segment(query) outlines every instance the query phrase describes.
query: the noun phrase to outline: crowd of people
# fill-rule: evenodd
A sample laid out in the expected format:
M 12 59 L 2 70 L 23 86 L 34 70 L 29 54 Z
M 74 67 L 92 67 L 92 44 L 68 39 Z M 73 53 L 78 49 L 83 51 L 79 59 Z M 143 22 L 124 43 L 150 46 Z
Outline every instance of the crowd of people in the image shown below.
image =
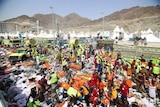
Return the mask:
M 160 75 L 159 71 L 160 63 L 160 59 L 158 59 L 156 64 L 151 60 L 147 62 L 143 56 L 136 58 L 132 57 L 126 58 L 122 55 L 120 51 L 116 54 L 109 52 L 103 47 L 95 49 L 90 45 L 86 46 L 79 46 L 71 48 L 67 47 L 63 48 L 58 47 L 54 47 L 48 56 L 49 60 L 44 62 L 39 62 L 39 55 L 34 59 L 29 59 L 23 62 L 22 61 L 18 62 L 14 65 L 10 63 L 7 64 L 5 69 L 0 70 L 6 72 L 0 76 L 0 89 L 3 93 L 4 98 L 9 105 L 21 107 L 26 107 L 24 106 L 33 107 L 97 107 L 130 107 L 128 106 L 137 107 L 149 107 L 158 105 L 160 101 Z

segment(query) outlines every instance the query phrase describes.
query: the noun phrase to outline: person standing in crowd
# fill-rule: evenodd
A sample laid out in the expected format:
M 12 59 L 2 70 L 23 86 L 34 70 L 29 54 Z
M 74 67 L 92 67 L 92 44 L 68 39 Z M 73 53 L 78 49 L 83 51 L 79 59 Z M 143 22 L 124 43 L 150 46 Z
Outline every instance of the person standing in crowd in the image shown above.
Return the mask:
M 111 90 L 109 90 L 109 88 L 105 86 L 103 89 L 103 97 L 101 98 L 102 106 L 107 107 L 111 106 L 110 105 L 111 95 L 110 94 Z
M 157 87 L 157 97 L 159 100 L 160 102 L 160 74 L 159 74 L 156 79 Z
M 117 107 L 117 102 L 118 96 L 117 87 L 115 86 L 114 85 L 111 89 L 112 92 L 111 97 L 111 102 L 113 103 L 114 107 Z
M 93 105 L 93 107 L 97 107 L 96 106 L 98 103 L 98 95 L 99 97 L 98 89 L 96 87 L 92 87 L 94 88 L 91 90 L 91 93 L 90 100 Z
M 112 71 L 108 71 L 110 72 L 107 72 L 107 74 L 108 86 L 111 87 L 113 83 L 114 73 Z
M 117 54 L 117 60 L 121 58 L 121 51 L 119 50 Z
M 87 107 L 89 107 L 89 96 L 90 98 L 89 93 L 89 89 L 85 86 L 81 86 L 80 89 L 81 94 L 84 96 L 84 99 L 87 105 Z
M 148 63 L 150 73 L 152 73 L 153 68 L 153 64 L 151 59 Z
M 116 36 L 115 41 L 116 45 L 118 42 L 118 37 Z
M 63 71 L 67 71 L 67 62 L 66 58 L 62 58 L 62 63 Z
M 134 69 L 136 64 L 136 60 L 133 60 L 131 63 L 131 69 Z
M 98 72 L 101 72 L 102 70 L 102 59 L 100 55 L 98 55 L 97 58 L 97 62 L 98 66 L 97 64 L 98 70 Z
M 142 88 L 143 80 L 142 72 L 139 72 L 136 76 L 136 89 L 138 92 L 142 92 Z
M 129 87 L 126 82 L 126 78 L 124 78 L 122 83 L 120 85 L 120 91 L 122 96 L 121 96 L 123 104 L 125 104 L 125 103 L 127 100 L 127 98 L 129 94 Z
M 94 65 L 96 69 L 97 67 L 98 64 L 97 63 L 97 54 L 95 50 L 94 59 Z
M 85 63 L 84 65 L 85 61 L 85 54 L 84 56 L 82 53 L 81 58 L 82 69 L 85 67 Z

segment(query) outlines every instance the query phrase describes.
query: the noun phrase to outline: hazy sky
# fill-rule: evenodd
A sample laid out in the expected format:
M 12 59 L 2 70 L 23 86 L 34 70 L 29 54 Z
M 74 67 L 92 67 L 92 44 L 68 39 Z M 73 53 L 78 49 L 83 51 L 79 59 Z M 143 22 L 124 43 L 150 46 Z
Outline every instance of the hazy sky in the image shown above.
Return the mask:
M 0 21 L 4 21 L 4 20 L 17 17 L 21 15 L 24 15 L 33 16 L 33 15 L 38 13 L 43 14 L 49 14 L 53 11 L 50 8 L 52 5 L 54 13 L 59 14 L 57 15 L 65 16 L 69 14 L 74 12 L 80 15 L 80 16 L 88 18 L 93 20 L 101 17 L 104 15 L 105 16 L 117 11 L 124 9 L 130 8 L 134 6 L 154 6 L 160 4 L 160 0 L 0 0 Z M 102 15 L 101 12 L 105 13 Z

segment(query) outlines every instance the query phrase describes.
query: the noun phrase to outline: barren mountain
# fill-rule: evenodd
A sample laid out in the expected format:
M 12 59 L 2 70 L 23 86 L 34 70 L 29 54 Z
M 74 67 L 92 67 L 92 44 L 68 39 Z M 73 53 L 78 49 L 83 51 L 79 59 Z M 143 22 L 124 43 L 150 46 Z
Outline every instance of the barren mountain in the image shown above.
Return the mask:
M 55 14 L 46 14 L 48 15 L 41 14 L 37 14 L 32 17 L 37 19 L 38 21 L 39 19 L 40 25 L 41 26 L 42 26 L 46 29 L 51 29 L 55 27 L 56 20 L 54 19 L 58 19 L 60 21 L 64 20 L 63 19 L 63 17 L 59 15 Z
M 127 9 L 124 9 L 120 11 L 117 11 L 107 16 L 104 16 L 104 30 L 112 30 L 114 29 L 116 25 L 118 25 L 123 28 L 127 31 L 137 31 L 146 30 L 149 28 L 150 28 L 154 31 L 160 31 L 160 6 L 158 5 L 156 6 L 140 7 L 138 6 Z M 36 25 L 36 20 L 39 20 L 39 24 L 45 29 L 57 29 L 58 27 L 63 30 L 69 30 L 71 29 L 79 32 L 80 31 L 95 31 L 102 30 L 103 26 L 102 24 L 103 18 L 102 18 L 95 20 L 91 20 L 87 18 L 82 17 L 75 13 L 72 13 L 64 17 L 61 16 L 56 14 L 46 14 L 48 15 L 41 14 L 37 14 L 32 17 L 29 17 L 25 15 L 15 18 L 4 21 L 7 22 L 12 22 L 16 23 L 25 24 Z
M 130 8 L 131 9 L 124 9 L 120 11 L 114 12 L 114 13 L 104 17 L 105 26 L 104 24 L 104 26 L 106 30 L 109 29 L 109 30 L 113 29 L 116 25 L 118 25 L 122 27 L 126 30 L 130 31 L 134 31 L 147 30 L 149 28 L 150 28 L 155 31 L 158 30 L 160 30 L 160 7 L 158 4 L 157 6 L 141 7 L 138 6 Z M 101 19 L 95 20 L 92 23 L 92 25 L 96 25 L 101 24 L 102 27 L 102 22 L 103 18 L 99 18 Z M 102 29 L 102 28 L 103 27 L 99 28 Z
M 32 25 L 36 24 L 36 21 L 37 19 L 30 17 L 26 15 L 24 15 L 14 18 L 3 21 L 5 22 L 12 23 L 16 23 L 22 25 Z
M 50 14 L 46 15 L 40 14 L 34 15 L 33 17 L 39 20 L 42 26 L 44 26 L 46 28 L 52 28 L 56 29 L 58 27 L 62 28 L 60 29 L 69 28 L 73 28 L 81 25 L 85 23 L 90 21 L 89 19 L 85 18 L 82 17 L 75 13 L 72 13 L 64 17 L 60 16 L 56 14 Z
M 72 13 L 64 17 L 64 27 L 63 25 L 64 28 L 73 27 L 81 26 L 81 25 L 89 22 L 92 21 L 86 18 L 83 18 L 77 14 L 76 13 Z

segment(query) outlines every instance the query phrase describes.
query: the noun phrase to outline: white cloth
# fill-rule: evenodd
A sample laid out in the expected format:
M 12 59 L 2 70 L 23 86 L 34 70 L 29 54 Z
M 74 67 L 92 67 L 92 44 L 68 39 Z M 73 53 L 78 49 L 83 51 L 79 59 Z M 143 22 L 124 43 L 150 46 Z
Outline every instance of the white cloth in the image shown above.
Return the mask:
M 26 70 L 27 69 L 23 66 L 19 66 L 21 67 L 18 69 L 22 70 Z
M 38 81 L 42 79 L 42 76 L 40 75 L 36 75 L 36 80 Z
M 29 79 L 25 77 L 23 77 L 17 81 L 16 84 L 22 84 L 24 82 L 22 81 L 27 81 Z
M 141 99 L 141 100 L 145 105 L 145 107 L 155 107 L 153 103 L 151 103 L 145 98 Z
M 80 103 L 84 106 L 82 107 L 87 107 L 87 104 L 84 102 Z
M 73 107 L 80 107 L 78 105 L 74 105 Z
M 156 98 L 156 87 L 150 86 L 149 87 L 149 96 L 153 98 Z
M 24 94 L 28 97 L 30 95 L 31 91 L 31 88 L 33 88 L 29 86 L 27 87 L 24 89 L 23 88 L 22 94 Z
M 37 65 L 40 64 L 39 56 L 36 56 L 36 63 Z
M 135 97 L 130 97 L 132 98 L 127 98 L 129 105 L 131 105 L 133 101 L 134 103 L 135 101 Z
M 20 83 L 22 84 L 17 84 L 16 86 L 21 89 L 23 90 L 23 89 L 27 87 L 27 84 Z
M 85 60 L 85 55 L 81 55 L 81 61 L 84 62 Z

